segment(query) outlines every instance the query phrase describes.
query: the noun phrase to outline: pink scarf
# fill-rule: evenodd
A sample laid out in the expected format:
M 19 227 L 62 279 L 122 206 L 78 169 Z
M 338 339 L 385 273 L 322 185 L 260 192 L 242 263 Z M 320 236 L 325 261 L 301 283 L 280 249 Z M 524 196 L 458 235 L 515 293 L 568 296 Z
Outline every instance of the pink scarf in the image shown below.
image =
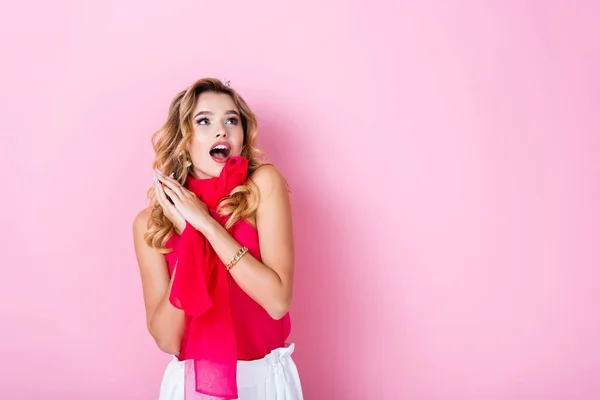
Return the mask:
M 169 299 L 173 306 L 185 311 L 187 318 L 185 338 L 180 354 L 180 360 L 194 360 L 186 363 L 186 393 L 190 393 L 193 378 L 196 398 L 229 400 L 237 398 L 236 370 L 237 366 L 237 347 L 230 306 L 229 287 L 229 274 L 205 237 L 188 223 L 182 233 L 177 249 L 177 269 Z M 219 202 L 236 187 L 245 183 L 247 176 L 248 161 L 243 157 L 233 157 L 227 161 L 219 177 L 207 179 L 188 178 L 185 186 L 207 205 L 214 218 L 223 226 L 228 218 L 222 218 L 215 212 Z M 193 367 L 193 373 L 188 369 Z

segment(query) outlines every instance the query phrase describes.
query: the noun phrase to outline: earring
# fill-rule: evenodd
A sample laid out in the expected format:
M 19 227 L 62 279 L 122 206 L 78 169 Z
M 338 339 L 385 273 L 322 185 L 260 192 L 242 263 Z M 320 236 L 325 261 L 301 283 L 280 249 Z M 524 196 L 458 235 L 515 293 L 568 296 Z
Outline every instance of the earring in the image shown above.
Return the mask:
M 188 168 L 193 164 L 189 160 L 185 152 L 186 151 L 182 151 L 179 156 L 179 157 L 184 159 L 187 161 L 183 162 L 183 164 L 184 168 Z

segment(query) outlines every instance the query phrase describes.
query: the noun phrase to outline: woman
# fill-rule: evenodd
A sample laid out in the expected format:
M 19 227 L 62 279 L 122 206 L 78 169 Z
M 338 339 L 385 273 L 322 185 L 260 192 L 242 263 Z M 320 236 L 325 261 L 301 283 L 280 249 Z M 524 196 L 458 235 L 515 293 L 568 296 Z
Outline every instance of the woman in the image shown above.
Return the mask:
M 149 192 L 152 205 L 137 215 L 134 224 L 134 241 L 142 282 L 148 329 L 161 350 L 173 355 L 164 375 L 160 393 L 160 400 L 191 399 L 302 399 L 301 387 L 296 367 L 291 357 L 295 345 L 285 343 L 290 331 L 290 317 L 288 311 L 291 302 L 294 270 L 294 251 L 290 203 L 286 182 L 276 168 L 261 161 L 256 147 L 257 119 L 243 99 L 225 82 L 215 79 L 201 79 L 172 100 L 166 124 L 152 137 L 155 151 L 155 185 Z

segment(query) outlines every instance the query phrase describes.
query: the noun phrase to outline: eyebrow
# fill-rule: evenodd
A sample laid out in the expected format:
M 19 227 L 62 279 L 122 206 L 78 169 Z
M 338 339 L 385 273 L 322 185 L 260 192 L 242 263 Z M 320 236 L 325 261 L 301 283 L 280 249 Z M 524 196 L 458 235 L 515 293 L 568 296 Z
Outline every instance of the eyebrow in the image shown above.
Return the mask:
M 201 115 L 213 115 L 214 113 L 210 111 L 200 111 L 194 115 L 194 118 Z M 225 112 L 225 115 L 235 115 L 239 117 L 239 113 L 237 111 L 233 110 L 229 110 Z

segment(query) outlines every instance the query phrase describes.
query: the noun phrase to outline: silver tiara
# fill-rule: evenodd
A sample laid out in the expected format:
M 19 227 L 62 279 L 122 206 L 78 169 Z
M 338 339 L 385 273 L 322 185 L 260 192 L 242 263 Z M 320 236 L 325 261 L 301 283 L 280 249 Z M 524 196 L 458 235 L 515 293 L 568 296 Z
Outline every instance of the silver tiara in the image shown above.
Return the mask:
M 227 87 L 230 87 L 230 82 L 229 80 L 221 79 L 222 84 Z

